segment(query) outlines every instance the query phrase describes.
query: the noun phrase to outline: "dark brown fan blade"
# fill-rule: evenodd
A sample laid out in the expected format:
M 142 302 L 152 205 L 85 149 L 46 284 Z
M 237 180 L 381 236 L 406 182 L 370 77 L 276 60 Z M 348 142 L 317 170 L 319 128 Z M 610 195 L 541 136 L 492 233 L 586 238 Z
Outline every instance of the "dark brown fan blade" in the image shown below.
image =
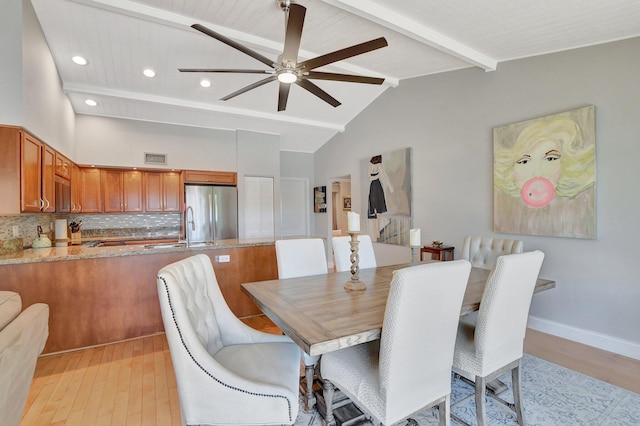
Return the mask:
M 259 70 L 237 69 L 192 69 L 180 68 L 179 71 L 182 72 L 191 72 L 196 73 L 194 72 L 215 73 L 241 73 L 262 74 L 273 74 L 276 72 L 273 70 Z
M 252 84 L 243 88 L 224 97 L 219 100 L 221 100 L 225 101 L 237 96 L 248 91 L 263 85 L 272 81 L 276 80 L 278 78 L 274 75 L 273 75 Z
M 297 64 L 300 69 L 310 70 L 335 62 L 342 60 L 388 46 L 386 39 L 383 37 L 349 47 L 310 59 Z
M 301 78 L 311 79 L 328 80 L 360 83 L 380 85 L 384 82 L 384 78 L 379 78 L 362 76 L 345 74 L 329 73 L 313 71 L 308 71 L 310 72 L 304 74 Z
M 306 8 L 298 4 L 291 4 L 289 7 L 289 14 L 287 23 L 284 47 L 282 57 L 282 63 L 285 64 L 290 61 L 294 66 L 297 61 L 298 53 L 302 34 L 303 26 L 306 10 Z
M 278 111 L 284 111 L 286 108 L 289 93 L 291 84 L 289 83 L 284 83 L 280 82 L 279 85 L 278 109 Z
M 258 53 L 253 50 L 238 43 L 210 29 L 199 24 L 195 24 L 191 26 L 191 27 L 222 42 L 244 53 L 265 64 L 270 67 L 274 68 L 274 61 Z
M 319 87 L 310 81 L 303 79 L 298 79 L 295 83 L 320 98 L 334 107 L 341 105 L 341 103 Z

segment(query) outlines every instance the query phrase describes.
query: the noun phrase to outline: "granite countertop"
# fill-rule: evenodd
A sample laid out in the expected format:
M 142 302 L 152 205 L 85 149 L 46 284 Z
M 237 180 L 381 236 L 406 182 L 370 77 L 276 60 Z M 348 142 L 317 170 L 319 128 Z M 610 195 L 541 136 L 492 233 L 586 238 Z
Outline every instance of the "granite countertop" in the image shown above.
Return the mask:
M 84 245 L 74 245 L 59 247 L 28 249 L 12 253 L 0 255 L 0 265 L 20 264 L 29 263 L 58 261 L 80 259 L 123 256 L 156 254 L 160 253 L 194 251 L 212 250 L 269 245 L 273 245 L 275 241 L 272 237 L 268 239 L 236 239 L 222 240 L 215 243 L 192 243 L 188 248 L 185 242 L 176 243 L 141 245 L 124 245 L 100 247 L 92 247 Z M 105 242 L 107 238 L 96 238 Z M 171 239 L 154 237 L 151 239 Z M 123 240 L 119 236 L 116 240 Z M 134 238 L 140 241 L 141 238 Z

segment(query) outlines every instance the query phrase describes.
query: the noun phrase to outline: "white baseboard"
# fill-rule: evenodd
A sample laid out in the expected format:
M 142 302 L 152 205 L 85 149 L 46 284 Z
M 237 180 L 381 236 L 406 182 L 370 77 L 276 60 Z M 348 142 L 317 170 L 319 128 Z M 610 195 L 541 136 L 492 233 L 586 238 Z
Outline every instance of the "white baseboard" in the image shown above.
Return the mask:
M 640 360 L 640 344 L 631 342 L 588 330 L 568 326 L 564 324 L 535 317 L 529 315 L 528 322 L 528 327 L 538 331 L 553 335 L 573 341 L 635 359 Z

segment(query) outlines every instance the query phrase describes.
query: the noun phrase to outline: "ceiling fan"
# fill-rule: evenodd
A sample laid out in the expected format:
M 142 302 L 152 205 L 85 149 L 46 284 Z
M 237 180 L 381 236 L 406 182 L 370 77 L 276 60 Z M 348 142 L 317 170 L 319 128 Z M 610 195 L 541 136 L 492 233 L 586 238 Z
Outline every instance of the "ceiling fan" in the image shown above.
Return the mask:
M 339 106 L 341 103 L 318 86 L 309 80 L 316 79 L 381 85 L 385 80 L 381 78 L 314 71 L 315 69 L 331 63 L 339 61 L 387 46 L 387 40 L 382 37 L 306 60 L 298 62 L 298 55 L 306 8 L 289 0 L 276 0 L 285 14 L 286 29 L 283 53 L 274 61 L 214 31 L 199 24 L 195 24 L 191 27 L 232 47 L 250 56 L 268 66 L 269 70 L 245 69 L 194 69 L 180 68 L 179 72 L 237 73 L 268 74 L 266 78 L 238 90 L 222 98 L 225 101 L 251 90 L 273 81 L 279 81 L 278 112 L 286 109 L 287 102 L 291 84 L 296 84 L 335 107 Z

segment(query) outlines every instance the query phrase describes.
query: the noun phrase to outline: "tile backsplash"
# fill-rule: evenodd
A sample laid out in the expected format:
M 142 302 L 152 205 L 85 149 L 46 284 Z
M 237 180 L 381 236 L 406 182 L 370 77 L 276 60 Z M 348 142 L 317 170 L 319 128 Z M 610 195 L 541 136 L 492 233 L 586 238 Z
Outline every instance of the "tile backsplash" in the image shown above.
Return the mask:
M 41 214 L 0 215 L 0 240 L 7 240 L 16 237 L 24 238 L 24 244 L 29 245 L 37 237 L 37 225 L 42 226 L 43 232 L 51 236 L 55 219 L 65 219 L 69 222 L 83 221 L 81 229 L 83 238 L 98 236 L 169 236 L 178 236 L 180 232 L 181 214 L 177 213 L 155 214 L 144 214 L 97 214 L 89 215 L 75 214 L 71 215 Z M 14 226 L 17 233 L 14 237 Z

